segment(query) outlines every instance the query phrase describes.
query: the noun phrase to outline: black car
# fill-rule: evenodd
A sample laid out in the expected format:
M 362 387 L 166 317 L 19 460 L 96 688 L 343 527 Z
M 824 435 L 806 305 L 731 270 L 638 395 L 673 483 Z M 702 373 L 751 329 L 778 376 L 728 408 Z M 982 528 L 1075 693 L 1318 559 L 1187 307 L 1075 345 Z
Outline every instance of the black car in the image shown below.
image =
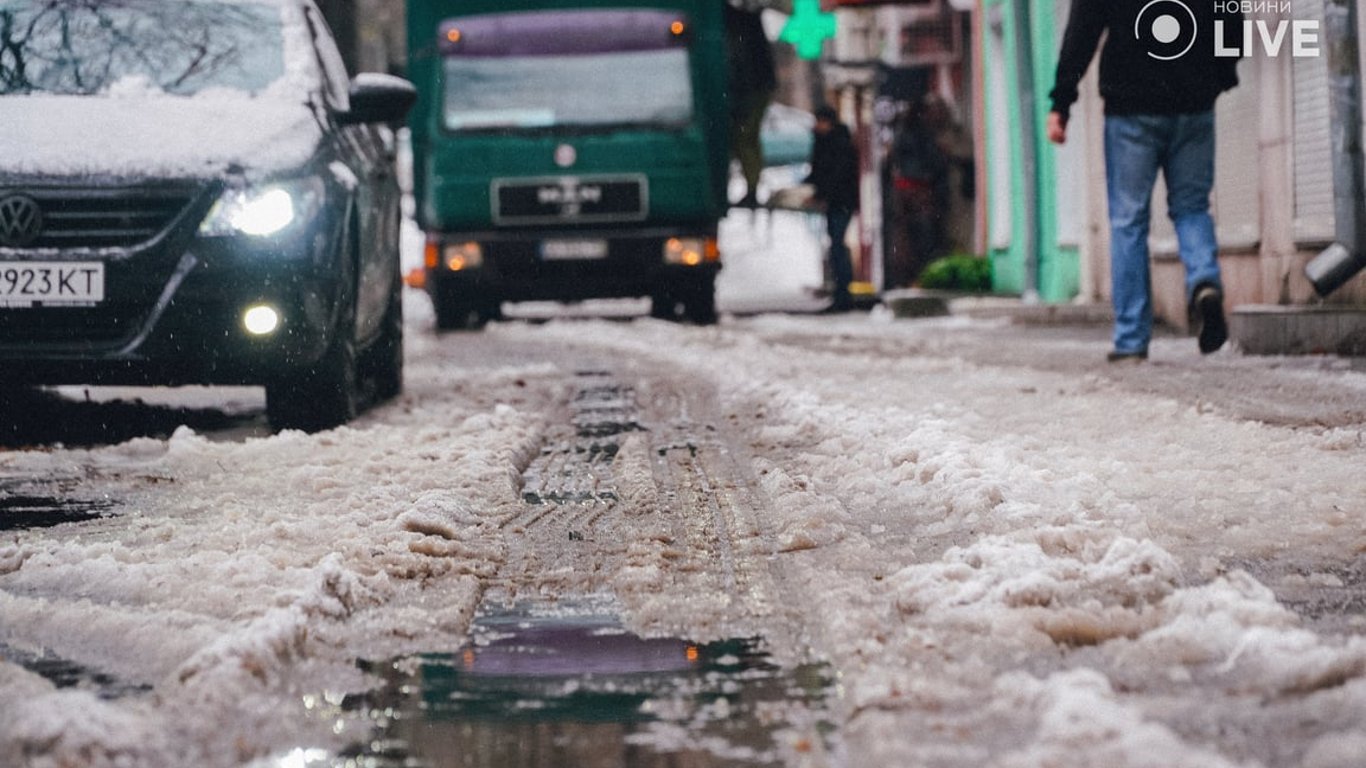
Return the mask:
M 266 386 L 268 417 L 276 427 L 323 428 L 346 422 L 366 399 L 392 398 L 402 388 L 402 312 L 398 240 L 400 212 L 392 130 L 416 98 L 410 83 L 388 75 L 362 74 L 351 80 L 318 8 L 309 0 L 0 0 L 0 388 L 54 384 L 245 384 Z

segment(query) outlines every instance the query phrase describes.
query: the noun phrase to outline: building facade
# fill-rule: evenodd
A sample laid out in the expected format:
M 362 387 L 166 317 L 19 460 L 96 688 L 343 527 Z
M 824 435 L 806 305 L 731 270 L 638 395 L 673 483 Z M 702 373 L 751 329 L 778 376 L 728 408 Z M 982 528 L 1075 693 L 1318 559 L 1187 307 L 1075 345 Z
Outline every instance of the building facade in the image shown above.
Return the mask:
M 1109 256 L 1103 149 L 1103 104 L 1098 94 L 1096 64 L 1088 71 L 1064 148 L 1047 144 L 1044 132 L 1059 43 L 1071 0 L 979 0 L 985 132 L 980 132 L 988 187 L 984 202 L 988 254 L 993 262 L 995 290 L 1005 293 L 1034 294 L 1046 302 L 1109 301 Z M 1239 64 L 1240 87 L 1221 96 L 1217 104 L 1216 184 L 1212 204 L 1221 250 L 1220 258 L 1229 305 L 1307 305 L 1319 303 L 1303 267 L 1333 241 L 1335 229 L 1329 62 L 1325 47 L 1318 55 L 1292 55 L 1290 40 L 1273 56 L 1255 32 L 1250 53 Z M 1160 181 L 1154 196 L 1151 246 L 1155 313 L 1178 329 L 1187 323 L 1182 267 L 1177 254 L 1175 233 L 1166 215 L 1165 192 Z M 1321 29 L 1324 0 L 1277 0 L 1248 4 L 1247 18 L 1274 33 L 1280 24 L 1306 23 Z M 1366 305 L 1366 272 L 1329 296 L 1327 303 Z M 1366 35 L 1360 18 L 1358 34 Z

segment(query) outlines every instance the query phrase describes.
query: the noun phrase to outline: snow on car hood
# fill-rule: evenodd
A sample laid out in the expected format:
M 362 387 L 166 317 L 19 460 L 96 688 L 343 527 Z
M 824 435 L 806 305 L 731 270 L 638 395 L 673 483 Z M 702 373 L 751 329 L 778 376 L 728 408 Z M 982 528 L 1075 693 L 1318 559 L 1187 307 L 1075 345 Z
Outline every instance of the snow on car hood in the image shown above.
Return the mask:
M 0 148 L 0 175 L 210 177 L 220 174 L 231 165 L 239 165 L 252 175 L 288 169 L 306 162 L 315 151 L 322 133 L 307 105 L 287 99 L 201 94 L 191 97 L 160 95 L 147 98 L 36 95 L 0 97 Z

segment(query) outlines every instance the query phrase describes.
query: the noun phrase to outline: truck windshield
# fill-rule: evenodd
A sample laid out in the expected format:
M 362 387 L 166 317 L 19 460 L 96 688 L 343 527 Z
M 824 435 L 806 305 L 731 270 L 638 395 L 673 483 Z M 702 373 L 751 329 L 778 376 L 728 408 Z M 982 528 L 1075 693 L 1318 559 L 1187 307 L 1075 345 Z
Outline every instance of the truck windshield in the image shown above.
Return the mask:
M 450 130 L 533 129 L 619 125 L 682 126 L 692 119 L 693 97 L 687 49 L 679 48 L 654 50 L 565 55 L 473 57 L 449 56 L 444 60 L 444 126 Z

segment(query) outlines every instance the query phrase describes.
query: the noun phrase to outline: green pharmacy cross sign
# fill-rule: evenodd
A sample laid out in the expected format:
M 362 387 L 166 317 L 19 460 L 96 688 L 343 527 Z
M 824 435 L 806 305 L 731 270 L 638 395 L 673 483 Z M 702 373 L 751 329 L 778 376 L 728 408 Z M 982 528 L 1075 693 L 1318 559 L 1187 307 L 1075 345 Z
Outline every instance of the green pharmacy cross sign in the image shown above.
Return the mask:
M 793 14 L 782 29 L 779 39 L 795 46 L 798 54 L 802 59 L 817 59 L 821 52 L 824 40 L 833 37 L 836 31 L 836 18 L 833 13 L 821 12 L 820 7 L 820 0 L 795 0 Z

